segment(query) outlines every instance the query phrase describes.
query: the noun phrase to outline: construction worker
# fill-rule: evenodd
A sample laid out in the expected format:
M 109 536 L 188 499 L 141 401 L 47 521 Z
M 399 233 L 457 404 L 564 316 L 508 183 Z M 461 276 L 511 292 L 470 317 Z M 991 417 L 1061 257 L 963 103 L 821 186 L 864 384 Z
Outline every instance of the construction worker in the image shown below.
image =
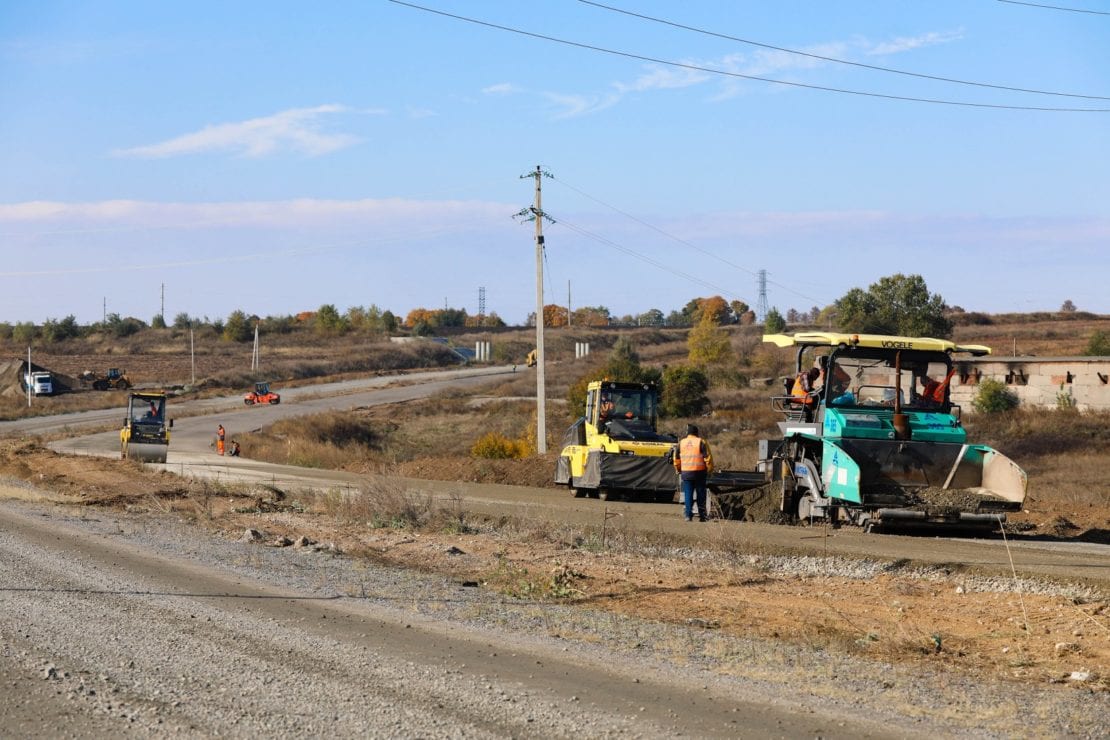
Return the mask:
M 607 393 L 602 395 L 599 407 L 599 422 L 606 422 L 614 413 L 615 406 L 610 395 Z
M 920 378 L 922 386 L 922 390 L 918 398 L 927 405 L 941 405 L 944 403 L 946 390 L 956 370 L 954 366 L 942 382 L 936 381 L 926 374 L 922 374 Z
M 216 443 L 217 454 L 221 456 L 225 455 L 225 430 L 221 423 L 217 428 Z
M 816 389 L 818 380 L 821 374 L 820 370 L 814 367 L 797 375 L 791 390 L 791 396 L 793 396 L 795 403 L 800 403 L 810 407 L 816 403 L 816 397 L 812 392 Z
M 684 509 L 684 518 L 687 522 L 692 521 L 694 499 L 696 495 L 699 520 L 703 522 L 708 521 L 707 498 L 707 479 L 712 470 L 712 459 L 708 443 L 700 438 L 697 426 L 689 424 L 686 431 L 686 435 L 672 452 L 674 467 L 680 475 L 683 493 Z

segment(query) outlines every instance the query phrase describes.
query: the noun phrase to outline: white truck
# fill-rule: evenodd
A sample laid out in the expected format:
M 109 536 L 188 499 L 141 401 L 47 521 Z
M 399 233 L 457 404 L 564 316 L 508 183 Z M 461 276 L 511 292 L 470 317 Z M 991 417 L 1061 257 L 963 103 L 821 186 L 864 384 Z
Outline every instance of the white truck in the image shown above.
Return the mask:
M 53 395 L 54 391 L 52 373 L 44 371 L 36 371 L 25 375 L 24 381 L 27 387 L 29 387 L 35 396 L 46 396 Z

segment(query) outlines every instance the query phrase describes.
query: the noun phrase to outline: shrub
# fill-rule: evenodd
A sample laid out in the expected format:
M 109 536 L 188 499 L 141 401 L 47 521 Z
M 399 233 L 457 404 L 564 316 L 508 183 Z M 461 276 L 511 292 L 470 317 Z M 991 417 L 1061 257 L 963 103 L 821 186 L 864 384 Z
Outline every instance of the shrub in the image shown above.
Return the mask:
M 526 440 L 512 440 L 497 432 L 488 432 L 476 441 L 471 450 L 471 456 L 478 458 L 493 459 L 518 459 L 526 457 L 530 454 L 529 446 Z
M 695 367 L 683 366 L 675 366 L 665 369 L 663 376 L 663 391 L 661 395 L 660 408 L 662 415 L 670 417 L 686 417 L 699 415 L 709 406 L 709 400 L 706 394 L 709 388 L 709 379 L 703 371 Z
M 1019 398 L 1000 381 L 993 379 L 986 379 L 980 383 L 978 392 L 972 402 L 972 406 L 976 412 L 989 414 L 1003 412 L 1016 408 L 1019 403 Z
M 1090 337 L 1086 348 L 1084 354 L 1088 356 L 1110 356 L 1110 337 L 1104 331 L 1095 331 Z

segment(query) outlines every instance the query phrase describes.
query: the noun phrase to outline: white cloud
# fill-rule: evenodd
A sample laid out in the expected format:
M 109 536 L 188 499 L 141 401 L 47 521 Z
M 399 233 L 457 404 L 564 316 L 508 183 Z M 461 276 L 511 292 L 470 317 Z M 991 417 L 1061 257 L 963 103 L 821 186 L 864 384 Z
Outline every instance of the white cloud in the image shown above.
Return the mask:
M 416 223 L 428 220 L 428 212 L 434 212 L 450 220 L 506 220 L 514 205 L 481 201 L 421 201 L 392 198 L 387 199 L 336 200 L 302 199 L 275 201 L 257 201 L 186 203 L 121 200 L 73 203 L 49 201 L 33 201 L 0 205 L 0 224 L 10 231 L 8 236 L 29 231 L 36 234 L 59 232 L 150 229 L 201 229 L 217 227 L 286 228 L 301 226 L 332 227 L 354 224 Z
M 555 118 L 559 119 L 570 118 L 597 112 L 615 105 L 620 99 L 621 95 L 597 96 L 590 96 L 546 92 L 541 95 L 555 106 L 562 109 L 555 114 Z
M 348 111 L 345 106 L 331 104 L 308 108 L 290 109 L 270 116 L 238 122 L 207 126 L 199 131 L 183 135 L 160 143 L 118 150 L 113 153 L 118 156 L 155 159 L 217 151 L 228 151 L 251 157 L 261 157 L 283 149 L 298 151 L 311 155 L 321 155 L 353 145 L 358 139 L 350 135 L 320 133 L 317 129 L 321 118 L 326 115 Z
M 896 54 L 916 49 L 948 43 L 962 39 L 964 34 L 963 29 L 939 32 L 930 32 L 914 37 L 900 37 L 876 44 L 864 52 L 868 55 L 873 56 Z
M 512 83 L 500 83 L 486 87 L 481 90 L 482 93 L 488 95 L 507 95 L 521 92 L 521 89 Z
M 638 92 L 653 90 L 678 89 L 695 85 L 705 81 L 709 78 L 709 74 L 692 69 L 672 67 L 651 66 L 646 73 L 630 83 L 619 82 L 613 83 L 613 87 L 620 93 Z

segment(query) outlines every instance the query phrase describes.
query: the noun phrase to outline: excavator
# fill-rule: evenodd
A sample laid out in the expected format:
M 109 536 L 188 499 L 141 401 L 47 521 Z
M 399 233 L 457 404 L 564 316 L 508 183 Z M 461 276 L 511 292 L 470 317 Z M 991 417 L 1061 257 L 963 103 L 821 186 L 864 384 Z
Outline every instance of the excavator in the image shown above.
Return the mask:
M 244 401 L 245 405 L 250 406 L 261 404 L 276 404 L 280 403 L 280 395 L 270 389 L 269 382 L 263 381 L 261 382 L 256 382 L 253 390 L 244 395 Z
M 989 446 L 968 442 L 959 407 L 951 402 L 950 381 L 971 374 L 961 373 L 960 358 L 990 355 L 990 348 L 931 338 L 813 332 L 765 335 L 764 342 L 796 350 L 795 373 L 817 379 L 809 391 L 785 378 L 784 394 L 771 399 L 772 407 L 783 414 L 780 439 L 760 441 L 760 468 L 766 472 L 782 512 L 792 520 L 855 524 L 869 530 L 920 528 L 998 529 L 1008 512 L 1020 510 L 1027 494 L 1027 474 L 1009 458 Z
M 656 501 L 671 501 L 677 487 L 677 478 L 670 453 L 677 441 L 676 436 L 657 432 L 657 390 L 653 384 L 617 382 L 602 380 L 590 382 L 587 387 L 586 414 L 572 425 L 564 435 L 563 446 L 556 464 L 555 482 L 569 487 L 577 497 L 594 497 L 605 500 L 612 498 L 643 498 Z
M 166 463 L 170 434 L 169 430 L 173 425 L 173 420 L 165 417 L 167 395 L 163 392 L 133 392 L 129 394 L 127 413 L 120 433 L 121 447 L 121 459 L 133 459 L 145 462 Z

